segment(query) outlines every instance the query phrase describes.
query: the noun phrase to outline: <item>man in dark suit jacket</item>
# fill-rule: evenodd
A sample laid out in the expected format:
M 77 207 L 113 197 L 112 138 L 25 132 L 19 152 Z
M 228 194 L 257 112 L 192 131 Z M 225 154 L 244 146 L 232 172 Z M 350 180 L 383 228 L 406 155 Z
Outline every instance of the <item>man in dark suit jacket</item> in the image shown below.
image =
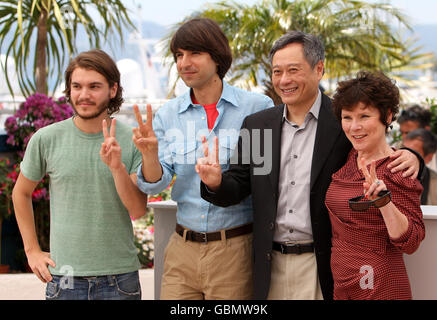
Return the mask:
M 273 47 L 270 56 L 273 70 L 272 80 L 275 90 L 285 104 L 247 116 L 243 123 L 237 148 L 228 171 L 221 174 L 217 151 L 217 138 L 212 152 L 208 153 L 208 146 L 204 144 L 205 158 L 198 159 L 196 169 L 202 179 L 201 194 L 204 199 L 216 205 L 225 207 L 238 203 L 251 194 L 254 214 L 253 244 L 254 250 L 254 299 L 322 299 L 333 299 L 333 281 L 330 266 L 331 244 L 331 226 L 328 213 L 324 203 L 326 191 L 331 181 L 331 175 L 343 166 L 351 147 L 332 111 L 330 99 L 319 91 L 319 84 L 324 72 L 324 48 L 319 39 L 313 35 L 292 31 L 280 38 Z M 282 264 L 281 260 L 289 257 L 293 259 L 306 256 L 314 261 L 312 265 L 299 264 L 283 268 L 285 274 L 300 274 L 294 281 L 300 283 L 296 286 L 288 284 L 289 275 L 280 276 L 276 270 L 282 270 L 275 264 Z M 406 152 L 392 162 L 398 171 L 410 166 L 406 173 L 417 177 L 417 158 Z M 249 137 L 252 141 L 250 146 L 243 137 Z

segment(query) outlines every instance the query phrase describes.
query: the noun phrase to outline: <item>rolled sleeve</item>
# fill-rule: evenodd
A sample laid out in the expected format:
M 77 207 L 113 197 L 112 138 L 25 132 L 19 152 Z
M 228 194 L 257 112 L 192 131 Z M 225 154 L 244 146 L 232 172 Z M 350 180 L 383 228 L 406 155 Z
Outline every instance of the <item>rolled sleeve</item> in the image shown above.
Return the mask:
M 137 174 L 137 184 L 139 189 L 144 193 L 150 194 L 152 195 L 157 194 L 164 190 L 170 183 L 173 177 L 173 174 L 169 172 L 170 171 L 163 166 L 162 165 L 163 173 L 163 174 L 160 180 L 156 182 L 152 183 L 147 182 L 144 177 L 142 173 L 142 164 L 141 164 L 138 169 Z
M 423 188 L 417 179 L 403 178 L 401 172 L 394 174 L 385 174 L 385 181 L 390 182 L 392 194 L 392 201 L 400 212 L 405 215 L 408 220 L 408 229 L 397 239 L 390 238 L 391 243 L 401 251 L 407 254 L 413 254 L 418 248 L 425 235 L 425 227 L 423 219 L 423 215 L 420 206 L 420 196 Z
M 415 222 L 414 220 L 407 216 L 408 222 L 408 229 L 400 237 L 395 239 L 391 237 L 390 238 L 391 243 L 401 251 L 407 254 L 411 254 L 415 252 L 418 248 L 425 235 L 425 231 L 424 226 L 419 223 Z

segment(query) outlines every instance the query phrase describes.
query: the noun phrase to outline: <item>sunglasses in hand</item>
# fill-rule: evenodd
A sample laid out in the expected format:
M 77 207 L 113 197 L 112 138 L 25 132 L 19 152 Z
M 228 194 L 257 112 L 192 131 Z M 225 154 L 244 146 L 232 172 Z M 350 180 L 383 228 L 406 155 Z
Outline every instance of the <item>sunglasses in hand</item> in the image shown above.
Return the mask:
M 375 208 L 379 208 L 384 206 L 390 202 L 391 200 L 391 192 L 388 190 L 384 190 L 378 193 L 378 198 L 373 200 L 369 200 L 361 201 L 364 197 L 364 195 L 352 198 L 348 200 L 349 206 L 353 211 L 363 211 L 368 209 L 369 207 L 374 206 Z

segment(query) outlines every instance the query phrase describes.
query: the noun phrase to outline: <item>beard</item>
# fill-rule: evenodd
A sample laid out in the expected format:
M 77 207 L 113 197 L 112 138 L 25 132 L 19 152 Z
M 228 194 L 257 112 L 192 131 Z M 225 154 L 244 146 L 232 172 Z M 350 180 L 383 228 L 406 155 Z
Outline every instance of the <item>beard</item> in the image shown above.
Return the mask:
M 80 113 L 76 107 L 76 105 L 81 103 L 83 101 L 77 101 L 76 103 L 72 103 L 72 106 L 76 115 L 82 119 L 87 120 L 89 120 L 97 118 L 104 112 L 107 111 L 109 102 L 110 99 L 108 97 L 108 99 L 104 101 L 100 104 L 97 106 L 97 110 L 93 113 L 86 115 Z M 95 103 L 91 103 L 91 104 L 96 105 Z M 88 102 L 89 104 L 89 101 L 85 101 Z

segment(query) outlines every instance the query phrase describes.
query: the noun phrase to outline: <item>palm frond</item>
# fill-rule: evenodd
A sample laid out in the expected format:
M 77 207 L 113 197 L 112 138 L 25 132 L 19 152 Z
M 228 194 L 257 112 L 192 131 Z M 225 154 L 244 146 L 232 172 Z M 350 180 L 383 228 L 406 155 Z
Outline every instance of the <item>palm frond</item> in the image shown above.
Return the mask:
M 0 1 L 0 49 L 5 49 L 8 59 L 12 57 L 15 61 L 20 91 L 25 95 L 33 93 L 36 87 L 35 70 L 42 68 L 48 71 L 48 76 L 55 78 L 53 91 L 62 79 L 62 72 L 58 69 L 63 67 L 66 57 L 71 57 L 76 51 L 77 26 L 82 25 L 86 33 L 91 47 L 101 47 L 101 39 L 107 41 L 118 35 L 117 41 L 123 41 L 123 32 L 124 28 L 135 29 L 122 0 L 111 0 L 107 1 L 95 0 L 11 0 L 7 1 Z M 43 11 L 47 11 L 47 20 L 45 24 L 47 35 L 47 44 L 45 48 L 46 60 L 44 66 L 37 66 L 36 39 L 38 28 L 38 21 Z M 75 12 L 71 22 L 68 26 L 62 13 L 67 9 L 71 9 Z M 103 20 L 103 28 L 88 14 L 93 8 Z M 9 90 L 13 95 L 10 82 L 10 73 L 6 64 L 1 67 L 5 71 L 6 79 Z M 28 72 L 29 60 L 33 55 L 33 72 Z
M 397 74 L 402 70 L 412 70 L 428 67 L 430 55 L 426 53 L 419 53 L 414 41 L 405 41 L 403 37 L 394 32 L 393 25 L 405 30 L 411 30 L 408 18 L 397 8 L 387 3 L 368 3 L 364 1 L 352 0 L 264 0 L 250 6 L 232 1 L 223 1 L 211 4 L 180 22 L 196 16 L 208 17 L 217 21 L 229 39 L 234 59 L 233 66 L 228 77 L 229 81 L 257 85 L 264 83 L 271 89 L 270 78 L 270 65 L 267 56 L 275 40 L 290 30 L 298 30 L 319 35 L 325 44 L 326 57 L 325 66 L 327 78 L 335 79 L 350 75 L 361 69 L 380 70 Z M 168 46 L 170 38 L 180 24 L 176 24 L 163 40 L 167 44 L 165 54 L 170 57 Z

